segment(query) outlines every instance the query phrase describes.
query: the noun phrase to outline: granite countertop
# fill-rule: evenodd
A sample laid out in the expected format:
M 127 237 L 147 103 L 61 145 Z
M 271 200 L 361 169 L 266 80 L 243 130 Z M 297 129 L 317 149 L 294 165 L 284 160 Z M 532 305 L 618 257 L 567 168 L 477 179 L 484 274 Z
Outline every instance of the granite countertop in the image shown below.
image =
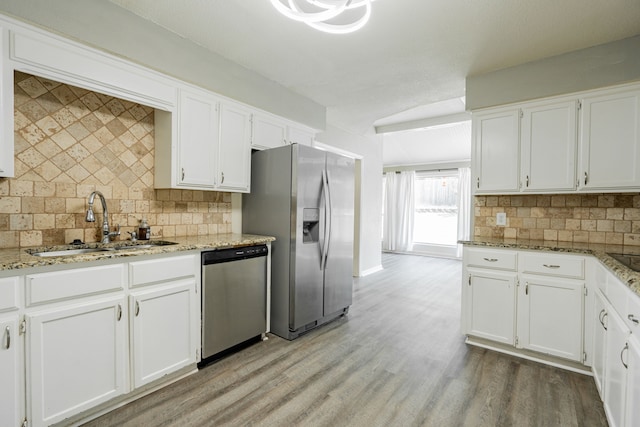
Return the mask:
M 640 296 L 640 273 L 633 270 L 612 257 L 607 253 L 615 253 L 629 255 L 640 255 L 640 247 L 634 246 L 613 245 L 565 242 L 554 242 L 534 240 L 508 239 L 490 238 L 477 238 L 467 241 L 460 241 L 459 243 L 469 246 L 500 248 L 506 248 L 520 250 L 531 250 L 557 252 L 592 255 L 604 264 L 615 276 L 629 287 L 634 292 Z
M 170 253 L 192 250 L 207 250 L 228 247 L 235 247 L 266 243 L 274 241 L 275 237 L 246 234 L 227 233 L 229 234 L 176 237 L 162 239 L 152 239 L 151 242 L 158 240 L 174 242 L 177 244 L 155 246 L 150 248 L 129 250 L 125 249 L 114 251 L 104 251 L 58 257 L 41 257 L 32 255 L 28 252 L 63 250 L 70 247 L 70 245 L 5 249 L 0 249 L 0 270 L 14 270 L 35 267 L 66 264 L 137 256 Z M 107 245 L 96 243 L 88 243 L 72 247 L 79 248 L 115 247 L 133 243 L 127 240 L 117 240 Z M 150 242 L 139 240 L 136 244 L 144 244 Z

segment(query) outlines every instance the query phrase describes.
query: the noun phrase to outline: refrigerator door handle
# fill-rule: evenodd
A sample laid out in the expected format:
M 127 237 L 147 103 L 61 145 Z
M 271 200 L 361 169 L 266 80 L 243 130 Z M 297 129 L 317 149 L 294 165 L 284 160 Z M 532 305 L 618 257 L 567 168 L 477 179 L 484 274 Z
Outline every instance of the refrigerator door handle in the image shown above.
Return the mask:
M 327 219 L 325 226 L 326 232 L 326 241 L 325 260 L 324 264 L 326 269 L 328 261 L 329 252 L 331 248 L 332 232 L 332 220 L 333 216 L 332 203 L 332 193 L 330 177 L 329 171 L 327 169 L 326 174 L 327 196 L 327 204 L 328 208 Z
M 327 252 L 328 248 L 328 229 L 329 197 L 328 184 L 327 179 L 326 170 L 322 170 L 322 191 L 321 196 L 323 204 L 322 233 L 322 237 L 321 260 L 320 266 L 321 270 L 324 270 L 326 265 Z

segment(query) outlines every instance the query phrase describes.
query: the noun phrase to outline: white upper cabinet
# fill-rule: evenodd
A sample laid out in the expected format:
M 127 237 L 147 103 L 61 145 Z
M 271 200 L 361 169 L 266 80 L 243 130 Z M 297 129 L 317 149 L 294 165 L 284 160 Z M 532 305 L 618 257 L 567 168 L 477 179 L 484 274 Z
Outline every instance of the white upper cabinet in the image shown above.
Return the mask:
M 288 126 L 287 133 L 288 140 L 290 144 L 296 143 L 302 145 L 311 146 L 313 142 L 314 138 L 314 133 L 298 127 L 292 126 Z
M 252 115 L 252 137 L 251 146 L 255 149 L 264 149 L 278 147 L 287 144 L 287 127 L 285 122 L 269 116 L 257 113 Z
M 311 146 L 314 139 L 315 134 L 312 130 L 304 128 L 292 123 L 274 116 L 262 113 L 254 113 L 252 116 L 252 129 L 251 148 L 259 150 L 278 147 L 284 145 L 296 143 L 302 145 Z
M 251 128 L 251 111 L 239 104 L 228 102 L 222 102 L 220 110 L 220 135 L 217 170 L 219 175 L 216 181 L 218 189 L 227 191 L 248 192 L 250 186 Z
M 199 93 L 182 90 L 180 96 L 180 100 L 178 116 L 178 145 L 179 149 L 178 174 L 177 186 L 198 187 L 214 187 L 215 185 L 217 155 L 216 150 L 219 143 L 219 117 L 218 112 L 219 100 L 205 93 Z
M 473 157 L 474 178 L 473 187 L 476 194 L 510 194 L 522 192 L 543 193 L 640 191 L 640 89 L 638 84 L 631 84 L 609 89 L 594 90 L 573 95 L 552 98 L 473 112 Z
M 6 50 L 0 50 L 0 143 L 0 177 L 14 177 L 14 138 L 13 134 L 14 130 L 13 93 L 13 69 L 6 63 L 8 62 Z M 0 46 L 4 46 L 8 35 L 8 31 L 0 26 Z
M 574 190 L 576 186 L 575 174 L 576 170 L 577 130 L 577 101 L 547 104 L 523 108 L 521 128 L 521 147 L 522 151 L 521 162 L 522 171 L 521 176 L 522 191 L 529 191 Z
M 472 185 L 476 188 L 476 193 L 515 192 L 519 190 L 519 116 L 520 112 L 517 108 L 475 114 L 473 120 L 474 148 L 474 181 Z
M 595 190 L 640 189 L 640 89 L 631 90 L 627 89 L 604 92 L 598 95 L 584 97 L 582 101 L 581 130 L 581 166 L 579 176 L 581 190 Z

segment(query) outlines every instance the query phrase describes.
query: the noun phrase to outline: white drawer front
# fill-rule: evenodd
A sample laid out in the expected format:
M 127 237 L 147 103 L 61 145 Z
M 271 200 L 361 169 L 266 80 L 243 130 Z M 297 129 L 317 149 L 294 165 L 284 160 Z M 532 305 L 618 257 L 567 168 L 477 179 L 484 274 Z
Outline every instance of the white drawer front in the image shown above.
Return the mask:
M 585 274 L 585 259 L 581 257 L 552 254 L 523 253 L 521 256 L 521 267 L 523 273 L 532 274 L 537 274 L 570 278 L 583 279 Z
M 139 286 L 146 284 L 159 282 L 196 275 L 198 263 L 196 259 L 196 255 L 188 255 L 175 257 L 134 262 L 130 263 L 130 275 L 132 287 Z
M 18 309 L 18 293 L 19 277 L 11 277 L 7 278 L 0 279 L 0 312 L 14 310 Z
M 494 250 L 488 249 L 468 248 L 466 251 L 466 263 L 468 266 L 516 271 L 517 266 L 517 254 L 518 253 L 506 250 Z
M 28 275 L 26 277 L 26 292 L 27 306 L 36 305 L 59 300 L 109 292 L 123 290 L 126 283 L 126 276 L 123 263 L 105 266 L 92 267 Z

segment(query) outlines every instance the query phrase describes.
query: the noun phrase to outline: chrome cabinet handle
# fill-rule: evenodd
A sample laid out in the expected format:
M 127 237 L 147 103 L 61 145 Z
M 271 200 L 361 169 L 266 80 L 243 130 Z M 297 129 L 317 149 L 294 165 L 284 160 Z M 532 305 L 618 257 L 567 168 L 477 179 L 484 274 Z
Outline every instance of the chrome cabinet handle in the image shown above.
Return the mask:
M 118 304 L 117 317 L 117 321 L 120 321 L 122 317 L 122 308 L 121 304 Z
M 525 288 L 525 295 L 528 295 L 528 291 L 529 287 L 528 283 L 526 283 Z
M 629 314 L 628 317 L 628 319 L 636 325 L 638 325 L 640 322 L 633 314 Z
M 586 186 L 588 182 L 588 174 L 585 170 L 584 175 L 584 185 Z
M 184 181 L 185 177 L 185 172 L 183 167 L 181 170 L 181 180 Z
M 607 316 L 607 314 L 606 309 L 602 309 L 599 315 L 599 320 L 602 326 L 605 331 L 607 330 L 607 328 L 604 322 L 604 320 Z
M 224 182 L 225 177 L 224 176 L 224 172 L 222 172 L 221 175 L 221 184 L 225 183 Z
M 622 365 L 626 368 L 624 369 L 628 369 L 628 365 L 624 362 L 623 355 L 626 349 L 627 351 L 629 347 L 627 342 L 625 345 L 620 354 L 620 358 Z
M 555 265 L 543 264 L 543 266 L 547 268 L 554 269 L 560 268 L 560 265 Z
M 499 260 L 495 258 L 487 258 L 485 257 L 482 259 L 488 262 L 496 262 Z
M 479 189 L 480 182 L 480 178 L 478 176 L 477 178 L 477 188 Z
M 11 331 L 9 326 L 7 326 L 5 332 L 5 349 L 10 349 L 11 343 Z
M 138 301 L 136 301 L 135 306 L 135 316 L 137 317 L 139 314 L 140 310 L 140 306 Z
M 526 178 L 526 187 L 529 187 L 529 175 L 527 175 Z

